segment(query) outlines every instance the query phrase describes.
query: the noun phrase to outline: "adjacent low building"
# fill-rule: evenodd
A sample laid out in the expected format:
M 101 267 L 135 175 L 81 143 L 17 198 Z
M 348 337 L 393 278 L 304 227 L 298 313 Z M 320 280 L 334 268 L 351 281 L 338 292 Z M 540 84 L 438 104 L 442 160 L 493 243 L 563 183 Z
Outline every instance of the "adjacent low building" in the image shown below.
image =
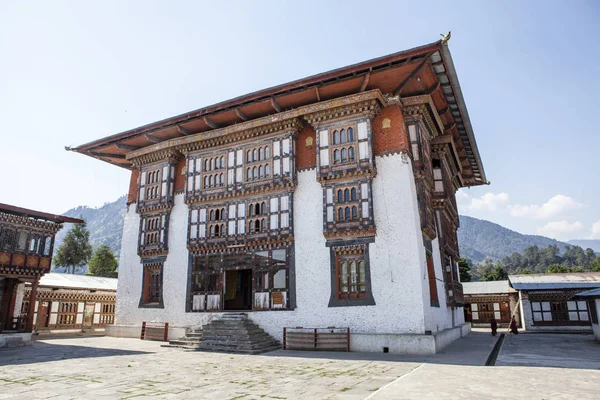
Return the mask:
M 26 282 L 31 284 L 31 298 L 35 301 L 40 278 L 51 269 L 51 265 L 55 234 L 61 229 L 63 223 L 82 223 L 82 220 L 23 208 L 0 203 L 0 347 L 8 345 L 18 345 L 30 340 L 33 323 L 33 310 L 23 308 L 18 299 L 22 297 L 23 286 Z
M 37 297 L 34 309 L 33 326 L 37 332 L 49 331 L 82 330 L 103 328 L 108 324 L 114 323 L 114 319 L 117 284 L 117 279 L 100 277 L 57 273 L 50 273 L 43 276 L 40 280 L 37 292 Z M 25 288 L 21 308 L 25 314 L 28 310 L 31 297 L 31 285 Z
M 583 273 L 543 274 L 514 275 L 508 276 L 511 287 L 519 292 L 520 308 L 522 318 L 521 322 L 527 331 L 591 331 L 591 323 L 589 302 L 583 299 L 578 298 L 577 295 L 591 289 L 600 288 L 600 272 Z
M 579 300 L 583 300 L 587 302 L 588 311 L 590 315 L 591 324 L 594 334 L 596 340 L 600 342 L 600 323 L 599 325 L 600 317 L 600 288 L 589 290 L 578 294 L 575 299 Z
M 519 293 L 511 287 L 508 280 L 502 281 L 470 282 L 463 282 L 463 290 L 465 306 L 465 319 L 472 322 L 473 326 L 489 326 L 492 317 L 502 326 L 508 326 L 513 315 L 520 321 L 520 314 L 518 304 Z

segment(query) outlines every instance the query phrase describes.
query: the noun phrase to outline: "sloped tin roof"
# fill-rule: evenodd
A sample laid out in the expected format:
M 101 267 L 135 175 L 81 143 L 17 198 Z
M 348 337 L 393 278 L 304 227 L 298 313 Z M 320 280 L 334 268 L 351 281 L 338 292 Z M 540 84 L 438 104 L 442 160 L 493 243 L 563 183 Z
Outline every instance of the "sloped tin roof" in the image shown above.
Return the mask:
M 600 272 L 589 272 L 585 273 L 572 273 L 550 274 L 537 274 L 515 275 L 510 275 L 509 280 L 512 287 L 517 290 L 536 290 L 559 289 L 597 288 L 600 288 Z
M 46 287 L 65 288 L 74 289 L 81 289 L 98 290 L 117 291 L 117 283 L 119 281 L 115 278 L 109 278 L 92 276 L 78 275 L 62 273 L 47 273 L 40 278 L 39 287 Z
M 464 295 L 489 294 L 503 294 L 515 291 L 510 288 L 508 280 L 502 281 L 493 281 L 471 282 L 462 282 Z

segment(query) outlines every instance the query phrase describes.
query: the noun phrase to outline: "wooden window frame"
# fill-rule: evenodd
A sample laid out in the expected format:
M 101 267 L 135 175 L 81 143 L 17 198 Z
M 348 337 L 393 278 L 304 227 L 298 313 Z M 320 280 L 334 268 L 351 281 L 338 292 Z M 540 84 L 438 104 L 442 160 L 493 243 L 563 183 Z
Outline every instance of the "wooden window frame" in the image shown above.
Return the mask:
M 170 218 L 170 211 L 165 212 L 146 214 L 142 214 L 140 220 L 138 239 L 138 254 L 141 255 L 147 253 L 168 251 L 169 222 Z
M 143 260 L 142 261 L 143 274 L 141 296 L 140 297 L 139 308 L 164 308 L 163 299 L 164 262 L 167 257 L 163 257 L 159 258 Z
M 329 242 L 326 244 L 330 249 L 331 287 L 331 295 L 328 307 L 363 306 L 376 305 L 372 293 L 369 254 L 369 243 L 374 243 L 374 238 L 366 238 L 351 241 L 337 242 Z M 348 263 L 347 273 L 348 291 L 344 291 L 342 285 L 342 271 L 343 263 Z M 356 277 L 357 275 L 356 291 L 352 290 L 352 273 L 350 267 L 352 262 L 356 263 Z M 360 282 L 360 262 L 364 263 L 364 282 Z M 359 287 L 364 285 L 364 291 Z

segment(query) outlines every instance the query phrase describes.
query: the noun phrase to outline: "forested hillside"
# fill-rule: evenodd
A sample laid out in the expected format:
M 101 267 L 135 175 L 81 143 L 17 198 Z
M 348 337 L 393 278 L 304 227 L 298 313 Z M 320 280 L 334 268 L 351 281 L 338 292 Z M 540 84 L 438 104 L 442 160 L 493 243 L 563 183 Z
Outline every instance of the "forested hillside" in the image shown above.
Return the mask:
M 460 227 L 458 231 L 458 238 L 461 256 L 469 259 L 475 264 L 482 262 L 487 258 L 494 260 L 498 260 L 511 255 L 516 252 L 521 254 L 527 247 L 536 246 L 540 248 L 545 248 L 549 246 L 557 246 L 561 252 L 565 250 L 567 244 L 547 237 L 535 235 L 524 235 L 506 228 L 500 225 L 488 221 L 460 215 Z
M 126 210 L 126 195 L 114 201 L 98 208 L 92 208 L 85 206 L 80 206 L 67 211 L 63 215 L 77 218 L 82 217 L 86 220 L 88 228 L 90 232 L 90 242 L 94 248 L 102 244 L 109 246 L 115 253 L 118 257 L 120 251 L 123 226 L 123 220 Z M 55 250 L 60 246 L 67 232 L 71 228 L 71 224 L 65 224 L 63 229 L 56 235 Z

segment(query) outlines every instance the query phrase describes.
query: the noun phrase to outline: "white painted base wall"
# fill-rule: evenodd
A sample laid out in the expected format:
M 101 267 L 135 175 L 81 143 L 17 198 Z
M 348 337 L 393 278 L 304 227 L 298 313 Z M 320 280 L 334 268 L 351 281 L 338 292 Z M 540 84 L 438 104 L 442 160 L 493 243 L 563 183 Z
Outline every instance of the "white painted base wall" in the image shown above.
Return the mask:
M 381 343 L 387 343 L 398 352 L 409 352 L 410 344 L 394 344 L 388 340 L 393 336 L 403 335 L 434 336 L 424 334 L 426 330 L 435 333 L 463 324 L 462 308 L 452 309 L 446 306 L 444 283 L 438 282 L 439 308 L 430 307 L 427 268 L 420 226 L 416 193 L 411 164 L 403 161 L 400 155 L 376 157 L 378 175 L 373 180 L 373 197 L 377 235 L 373 244 L 369 244 L 371 284 L 376 306 L 328 307 L 331 292 L 330 255 L 322 231 L 323 222 L 322 187 L 316 179 L 315 169 L 298 173 L 298 185 L 294 193 L 294 208 L 296 309 L 288 311 L 249 312 L 248 316 L 274 337 L 281 341 L 284 327 L 325 327 L 329 326 L 348 327 L 357 339 L 355 350 L 360 351 L 381 351 Z M 168 322 L 172 328 L 199 327 L 218 314 L 186 312 L 186 289 L 188 277 L 188 253 L 186 245 L 188 217 L 188 210 L 183 194 L 175 195 L 175 204 L 170 215 L 169 253 L 163 269 L 163 295 L 164 309 L 138 307 L 142 288 L 142 269 L 137 250 L 140 219 L 132 203 L 125 217 L 120 263 L 115 326 L 107 329 L 107 335 L 137 337 L 142 322 Z M 436 276 L 442 280 L 441 262 L 438 249 L 435 258 Z M 433 341 L 425 347 L 438 348 Z M 137 334 L 128 333 L 129 325 L 132 333 L 137 328 Z
M 600 325 L 598 324 L 592 324 L 592 327 L 595 339 L 600 342 Z M 600 299 L 595 299 L 596 311 L 597 315 L 597 319 L 600 323 Z

